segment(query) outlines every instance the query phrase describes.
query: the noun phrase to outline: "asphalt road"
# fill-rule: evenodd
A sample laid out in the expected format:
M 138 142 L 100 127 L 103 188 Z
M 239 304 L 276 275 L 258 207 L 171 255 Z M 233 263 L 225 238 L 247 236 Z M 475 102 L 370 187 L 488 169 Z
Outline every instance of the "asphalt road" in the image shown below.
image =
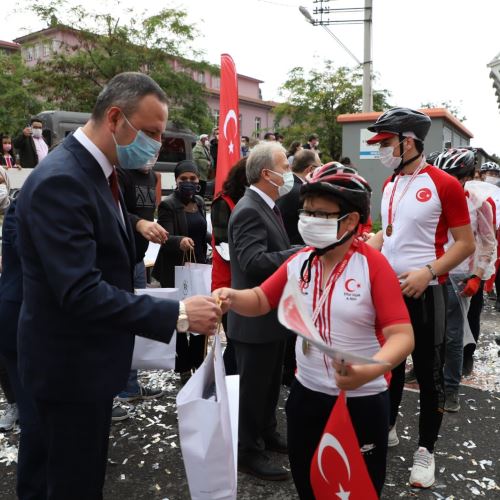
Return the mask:
M 405 392 L 398 426 L 400 444 L 389 451 L 387 479 L 382 499 L 414 498 L 425 499 L 500 499 L 500 361 L 493 339 L 500 315 L 494 311 L 489 303 L 483 317 L 483 332 L 478 353 L 475 374 L 461 386 L 462 410 L 456 414 L 445 414 L 440 438 L 436 450 L 436 464 L 437 476 L 435 485 L 429 490 L 416 490 L 408 487 L 409 470 L 417 443 L 418 393 L 409 386 Z M 166 391 L 166 395 L 158 401 L 141 403 L 131 410 L 133 418 L 112 426 L 105 496 L 107 500 L 160 500 L 190 499 L 179 446 L 175 407 L 175 396 L 179 388 L 177 377 L 171 373 L 150 372 L 142 375 L 143 382 L 153 385 L 161 385 Z M 238 498 L 247 500 L 270 499 L 297 499 L 292 481 L 277 483 L 264 482 L 239 473 L 238 480 Z M 18 435 L 12 432 L 0 436 L 0 499 L 15 499 L 15 457 Z M 283 387 L 279 411 L 280 429 L 285 430 L 284 405 L 288 391 Z M 276 461 L 287 466 L 286 456 L 274 455 Z

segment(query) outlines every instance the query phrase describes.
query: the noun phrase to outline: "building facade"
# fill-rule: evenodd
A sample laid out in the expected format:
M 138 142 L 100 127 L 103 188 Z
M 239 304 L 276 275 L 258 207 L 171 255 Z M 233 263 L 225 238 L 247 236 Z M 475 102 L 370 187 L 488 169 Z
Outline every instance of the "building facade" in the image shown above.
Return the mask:
M 266 131 L 272 131 L 274 127 L 273 110 L 277 103 L 263 100 L 260 87 L 262 81 L 245 75 L 238 74 L 239 110 L 240 131 L 242 135 L 257 139 L 261 138 Z M 76 51 L 81 43 L 76 30 L 62 26 L 55 26 L 20 37 L 12 42 L 3 42 L 15 46 L 20 50 L 25 63 L 29 66 L 35 66 L 38 62 L 50 59 L 54 54 L 64 50 L 69 52 Z M 220 88 L 220 77 L 207 70 L 203 71 L 191 71 L 191 77 L 206 88 L 206 100 L 214 120 L 214 126 L 218 125 Z M 175 70 L 184 70 L 179 60 L 174 59 L 170 61 Z M 212 131 L 203 131 L 207 134 Z

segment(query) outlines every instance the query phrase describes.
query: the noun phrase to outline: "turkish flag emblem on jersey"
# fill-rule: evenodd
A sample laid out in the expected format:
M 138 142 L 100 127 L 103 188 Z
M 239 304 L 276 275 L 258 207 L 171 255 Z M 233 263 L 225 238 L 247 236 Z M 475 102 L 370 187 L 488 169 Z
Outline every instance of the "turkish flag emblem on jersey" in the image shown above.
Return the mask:
M 418 190 L 416 194 L 416 199 L 421 202 L 425 202 L 429 201 L 432 197 L 432 193 L 430 189 L 428 188 L 423 188 L 419 190 Z
M 341 391 L 324 430 L 322 437 L 312 460 L 310 474 L 311 485 L 315 495 L 316 500 L 377 500 L 378 496 L 374 488 L 368 473 L 351 420 L 346 403 L 345 393 Z
M 219 137 L 218 148 L 214 194 L 218 194 L 222 190 L 222 186 L 231 168 L 240 158 L 239 108 L 238 103 L 238 83 L 236 70 L 234 62 L 230 55 L 226 54 L 221 54 L 220 104 L 219 127 Z

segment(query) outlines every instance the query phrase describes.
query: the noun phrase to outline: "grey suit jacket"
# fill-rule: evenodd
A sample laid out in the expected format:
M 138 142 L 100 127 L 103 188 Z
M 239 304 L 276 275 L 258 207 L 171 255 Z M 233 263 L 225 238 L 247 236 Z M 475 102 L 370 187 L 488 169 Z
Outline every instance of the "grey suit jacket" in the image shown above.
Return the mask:
M 273 211 L 266 203 L 257 192 L 247 189 L 245 194 L 237 204 L 231 215 L 228 230 L 228 236 L 230 255 L 232 287 L 236 289 L 252 288 L 259 285 L 269 277 L 291 255 L 296 252 L 297 248 L 292 249 L 284 227 L 280 222 Z M 243 342 L 254 343 L 262 343 L 285 339 L 286 330 L 278 321 L 276 311 L 272 311 L 266 315 L 252 318 L 244 317 L 230 311 L 228 317 L 228 336 L 232 339 Z

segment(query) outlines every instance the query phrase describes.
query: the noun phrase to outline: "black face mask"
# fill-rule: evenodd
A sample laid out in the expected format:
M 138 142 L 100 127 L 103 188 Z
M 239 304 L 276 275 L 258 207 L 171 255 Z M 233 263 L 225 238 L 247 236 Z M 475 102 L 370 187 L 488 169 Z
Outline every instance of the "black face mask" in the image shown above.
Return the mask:
M 178 189 L 180 197 L 184 200 L 188 200 L 192 198 L 196 193 L 200 191 L 200 187 L 198 183 L 193 182 L 189 181 L 183 181 L 179 182 Z

